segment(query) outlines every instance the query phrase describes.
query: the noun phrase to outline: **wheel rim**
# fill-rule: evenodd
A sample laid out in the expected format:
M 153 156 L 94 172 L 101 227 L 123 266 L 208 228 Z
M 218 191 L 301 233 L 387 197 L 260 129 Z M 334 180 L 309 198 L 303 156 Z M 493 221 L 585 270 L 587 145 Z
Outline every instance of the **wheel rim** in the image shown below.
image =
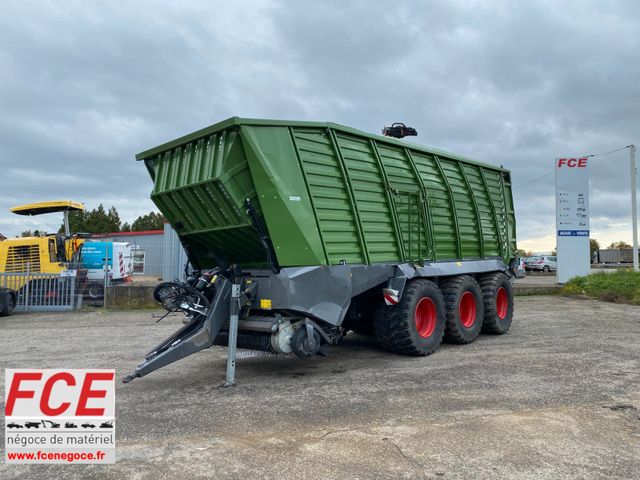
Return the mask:
M 506 318 L 507 314 L 509 301 L 507 292 L 504 287 L 500 287 L 497 292 L 496 297 L 496 312 L 498 317 L 502 320 Z
M 462 325 L 466 328 L 470 328 L 475 323 L 477 311 L 476 307 L 476 303 L 474 295 L 469 291 L 465 291 L 460 299 L 459 308 L 459 314 Z
M 418 335 L 423 338 L 429 338 L 433 333 L 436 326 L 437 312 L 435 304 L 431 298 L 425 297 L 418 302 L 415 311 L 415 324 Z
M 100 296 L 101 292 L 101 290 L 99 286 L 94 284 L 89 286 L 89 296 L 93 298 L 97 298 Z

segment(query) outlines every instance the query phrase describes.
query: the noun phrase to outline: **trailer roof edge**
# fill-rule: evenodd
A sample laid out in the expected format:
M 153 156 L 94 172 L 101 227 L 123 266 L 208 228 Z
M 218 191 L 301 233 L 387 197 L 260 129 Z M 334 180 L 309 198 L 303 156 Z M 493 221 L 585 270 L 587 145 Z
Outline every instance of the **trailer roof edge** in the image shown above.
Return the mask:
M 423 152 L 466 162 L 499 171 L 511 172 L 507 169 L 434 147 L 375 134 L 332 122 L 279 120 L 269 119 L 245 118 L 234 116 L 222 121 L 141 152 L 135 155 L 136 160 L 141 161 L 166 151 L 180 146 L 208 135 L 231 127 L 244 125 L 249 126 L 303 127 L 329 128 L 342 132 L 363 136 L 404 148 L 408 147 Z

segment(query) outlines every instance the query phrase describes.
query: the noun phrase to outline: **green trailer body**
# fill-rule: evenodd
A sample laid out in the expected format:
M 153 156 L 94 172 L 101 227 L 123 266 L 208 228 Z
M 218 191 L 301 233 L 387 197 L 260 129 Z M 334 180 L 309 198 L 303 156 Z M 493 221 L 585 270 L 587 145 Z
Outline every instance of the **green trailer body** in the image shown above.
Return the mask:
M 154 348 L 124 381 L 128 382 L 212 345 L 228 345 L 227 385 L 234 384 L 236 347 L 307 357 L 326 353 L 325 346 L 339 341 L 349 331 L 374 333 L 384 349 L 408 355 L 428 355 L 436 350 L 445 336 L 454 343 L 471 343 L 482 331 L 501 334 L 509 330 L 514 307 L 511 280 L 518 276 L 514 214 L 509 171 L 446 152 L 329 123 L 244 119 L 235 117 L 136 155 L 144 162 L 153 180 L 152 199 L 179 235 L 194 270 L 184 281 L 160 283 L 153 295 L 169 312 L 184 312 L 188 324 Z
M 515 224 L 509 171 L 435 149 L 367 133 L 332 123 L 259 120 L 234 117 L 137 155 L 137 160 L 144 160 L 154 182 L 151 198 L 177 232 L 192 260 L 201 268 L 210 268 L 222 263 L 256 267 L 267 266 L 265 251 L 245 209 L 246 199 L 250 200 L 265 223 L 280 267 L 318 265 L 395 263 L 500 258 L 507 263 L 515 250 Z

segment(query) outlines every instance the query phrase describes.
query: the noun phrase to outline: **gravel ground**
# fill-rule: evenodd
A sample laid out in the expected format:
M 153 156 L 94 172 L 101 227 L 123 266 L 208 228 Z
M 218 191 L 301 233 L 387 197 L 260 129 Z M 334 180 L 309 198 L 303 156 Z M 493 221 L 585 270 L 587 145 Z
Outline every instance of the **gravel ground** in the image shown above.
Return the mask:
M 640 478 L 640 307 L 554 297 L 518 297 L 513 328 L 506 336 L 482 336 L 473 344 L 465 346 L 445 345 L 429 358 L 409 358 L 386 353 L 369 337 L 350 335 L 341 345 L 330 348 L 330 357 L 305 361 L 287 357 L 251 356 L 238 360 L 238 387 L 220 389 L 225 369 L 225 352 L 219 348 L 202 352 L 127 385 L 117 384 L 117 464 L 106 466 L 30 466 L 0 465 L 0 479 L 103 478 L 121 479 L 278 478 L 462 478 Z M 68 314 L 19 314 L 0 321 L 0 367 L 116 368 L 119 378 L 133 370 L 146 351 L 181 325 L 177 316 L 156 325 L 150 311 L 104 313 L 97 311 Z

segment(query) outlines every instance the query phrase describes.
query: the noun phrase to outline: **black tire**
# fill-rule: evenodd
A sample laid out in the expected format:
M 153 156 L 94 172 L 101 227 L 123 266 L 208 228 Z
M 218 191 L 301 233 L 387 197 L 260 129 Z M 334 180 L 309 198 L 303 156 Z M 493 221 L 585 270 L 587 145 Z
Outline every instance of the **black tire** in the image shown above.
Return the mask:
M 549 273 L 550 271 L 550 267 L 547 265 L 545 265 L 542 270 L 545 273 Z
M 446 320 L 445 339 L 449 342 L 459 344 L 467 344 L 473 342 L 479 335 L 483 324 L 484 308 L 481 289 L 475 279 L 467 275 L 460 275 L 445 281 L 442 288 L 446 307 Z
M 321 345 L 321 340 L 320 335 L 314 327 L 313 332 L 314 340 L 316 348 L 312 350 L 309 347 L 309 340 L 307 336 L 307 331 L 304 325 L 297 329 L 292 336 L 291 341 L 291 346 L 295 355 L 302 359 L 309 358 L 317 353 Z
M 104 295 L 104 286 L 101 282 L 91 281 L 87 286 L 86 292 L 88 297 L 93 300 L 103 299 Z
M 2 310 L 0 310 L 0 316 L 10 316 L 12 313 L 15 307 L 15 302 L 16 304 L 15 297 L 11 293 L 7 292 L 5 295 L 5 301 L 4 301 Z
M 375 334 L 381 346 L 390 351 L 406 355 L 419 356 L 429 355 L 435 351 L 442 342 L 445 326 L 445 305 L 442 293 L 436 284 L 428 280 L 418 279 L 410 282 L 405 288 L 400 301 L 397 305 L 383 308 L 376 312 L 374 320 L 374 328 Z
M 482 332 L 492 334 L 506 334 L 510 327 L 512 322 L 514 308 L 514 301 L 513 288 L 511 283 L 506 275 L 502 273 L 496 273 L 484 276 L 480 280 L 484 304 L 484 318 Z

